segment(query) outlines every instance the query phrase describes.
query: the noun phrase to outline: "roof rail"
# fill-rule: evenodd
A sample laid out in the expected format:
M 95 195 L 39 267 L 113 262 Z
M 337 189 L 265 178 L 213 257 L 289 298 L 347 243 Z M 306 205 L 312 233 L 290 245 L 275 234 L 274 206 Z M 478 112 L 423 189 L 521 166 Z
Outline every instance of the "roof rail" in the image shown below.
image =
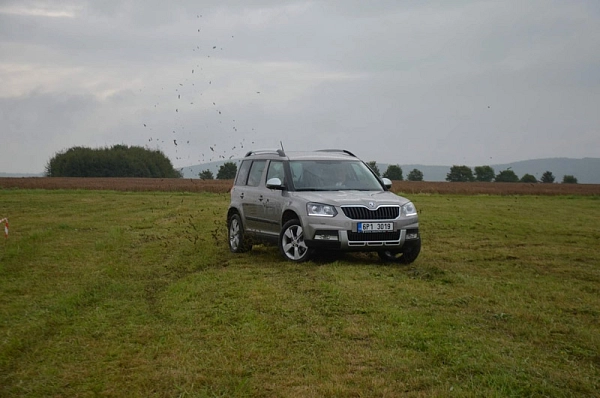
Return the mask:
M 276 154 L 282 157 L 286 156 L 283 150 L 279 149 L 267 149 L 265 150 L 260 150 L 250 151 L 246 153 L 245 157 L 251 156 L 252 155 L 271 154 Z
M 353 153 L 347 150 L 341 149 L 321 149 L 323 150 L 318 150 L 318 152 L 338 152 L 345 153 L 353 157 L 357 157 Z

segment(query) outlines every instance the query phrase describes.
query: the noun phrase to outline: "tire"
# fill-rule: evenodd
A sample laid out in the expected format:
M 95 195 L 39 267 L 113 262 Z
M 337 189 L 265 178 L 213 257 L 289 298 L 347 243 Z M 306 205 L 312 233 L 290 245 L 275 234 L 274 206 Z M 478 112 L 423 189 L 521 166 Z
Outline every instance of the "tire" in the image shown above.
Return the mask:
M 252 245 L 246 242 L 246 238 L 244 234 L 243 227 L 239 214 L 233 214 L 228 221 L 228 236 L 229 248 L 232 253 L 242 253 L 247 251 L 251 249 Z
M 386 262 L 393 262 L 403 264 L 409 264 L 414 262 L 417 258 L 420 252 L 421 248 L 421 241 L 420 239 L 414 243 L 407 246 L 399 251 L 380 251 L 378 252 L 380 259 Z
M 314 251 L 307 247 L 304 241 L 303 229 L 298 219 L 292 219 L 285 223 L 279 236 L 279 248 L 281 253 L 287 260 L 295 262 L 306 262 L 312 255 Z

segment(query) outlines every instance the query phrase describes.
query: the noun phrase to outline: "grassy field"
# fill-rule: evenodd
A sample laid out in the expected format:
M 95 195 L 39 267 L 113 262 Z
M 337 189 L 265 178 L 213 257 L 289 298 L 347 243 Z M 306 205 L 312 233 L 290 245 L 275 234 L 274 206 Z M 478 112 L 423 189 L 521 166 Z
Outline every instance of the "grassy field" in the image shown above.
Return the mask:
M 320 258 L 300 266 L 283 261 L 275 248 L 258 247 L 243 256 L 228 253 L 224 217 L 228 202 L 228 194 L 206 193 L 0 189 L 0 217 L 10 219 L 10 236 L 0 241 L 0 396 L 64 397 L 83 396 L 195 397 L 524 396 L 597 396 L 600 386 L 600 196 L 512 196 L 411 194 L 420 212 L 424 251 L 412 266 L 383 265 L 375 255 L 355 254 Z

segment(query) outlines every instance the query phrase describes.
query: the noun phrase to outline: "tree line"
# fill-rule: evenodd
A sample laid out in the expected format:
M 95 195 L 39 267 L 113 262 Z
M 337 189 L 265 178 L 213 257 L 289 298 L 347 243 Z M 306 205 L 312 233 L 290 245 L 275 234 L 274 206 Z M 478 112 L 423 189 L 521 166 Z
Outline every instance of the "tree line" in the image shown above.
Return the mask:
M 500 182 L 545 183 L 555 183 L 555 178 L 552 172 L 548 171 L 544 173 L 539 181 L 532 174 L 525 174 L 520 178 L 510 168 L 503 170 L 496 174 L 493 168 L 487 165 L 474 167 L 474 171 L 468 166 L 462 166 L 454 165 L 450 169 L 446 176 L 446 181 L 451 182 Z M 369 161 L 367 164 L 377 176 L 388 178 L 391 180 L 404 181 L 403 169 L 398 165 L 389 165 L 382 175 L 375 161 Z M 237 165 L 233 162 L 227 162 L 221 165 L 217 174 L 217 179 L 234 179 L 237 171 Z M 424 174 L 419 170 L 415 168 L 408 173 L 406 180 L 411 181 L 424 181 Z M 199 178 L 205 180 L 210 180 L 214 179 L 214 174 L 208 168 L 199 173 Z M 565 175 L 561 183 L 578 183 L 577 178 L 571 175 Z
M 58 153 L 47 162 L 45 174 L 50 177 L 139 177 L 162 178 L 182 178 L 182 173 L 174 168 L 170 160 L 159 150 L 153 150 L 137 146 L 113 145 L 115 146 L 95 149 L 84 147 L 74 147 Z M 546 171 L 538 182 L 536 177 L 530 174 L 526 174 L 519 178 L 514 171 L 509 168 L 496 173 L 492 167 L 487 165 L 472 168 L 465 165 L 453 165 L 445 177 L 447 182 L 494 182 L 555 183 L 555 178 L 551 171 Z M 389 165 L 382 175 L 375 161 L 370 161 L 366 164 L 379 176 L 398 181 L 404 181 L 403 169 L 398 165 Z M 218 170 L 216 178 L 222 180 L 234 179 L 237 172 L 237 164 L 233 162 L 225 162 Z M 416 168 L 409 172 L 406 179 L 410 181 L 424 181 L 424 174 Z M 198 178 L 205 180 L 211 180 L 215 178 L 211 170 L 205 169 L 199 173 Z M 578 183 L 577 178 L 571 175 L 564 175 L 561 183 Z
M 555 177 L 551 171 L 545 171 L 542 176 L 539 182 L 536 177 L 530 174 L 524 174 L 520 179 L 515 172 L 509 168 L 501 171 L 496 174 L 493 168 L 489 165 L 481 166 L 476 166 L 473 171 L 470 167 L 463 165 L 461 166 L 453 165 L 446 177 L 446 181 L 453 182 L 470 182 L 474 181 L 485 182 L 500 182 L 545 183 L 555 183 Z M 571 175 L 564 175 L 561 183 L 578 183 L 577 178 Z
M 551 183 L 555 183 L 555 177 L 551 171 L 546 171 L 538 182 L 536 177 L 530 174 L 524 174 L 520 179 L 514 171 L 509 168 L 501 171 L 497 175 L 492 167 L 488 165 L 475 167 L 474 171 L 468 166 L 463 165 L 461 166 L 455 165 L 450 168 L 450 172 L 446 176 L 446 181 L 451 182 L 471 182 L 475 181 L 482 182 L 498 182 Z M 381 175 L 378 167 L 375 161 L 371 161 L 366 163 L 377 175 L 394 180 L 403 181 L 403 171 L 399 165 L 389 165 L 386 171 Z M 423 173 L 417 169 L 412 169 L 407 176 L 407 181 L 423 181 Z M 571 175 L 565 175 L 561 183 L 578 183 L 577 178 Z
M 170 160 L 160 150 L 152 150 L 137 146 L 116 145 L 102 148 L 73 147 L 58 153 L 47 162 L 45 173 L 47 177 L 137 177 L 160 178 L 182 178 L 182 173 L 174 168 Z
M 222 180 L 234 179 L 236 175 L 237 171 L 237 164 L 234 162 L 226 162 L 219 167 L 216 178 Z M 214 175 L 210 169 L 205 169 L 199 173 L 199 178 L 203 180 L 212 180 L 215 178 Z

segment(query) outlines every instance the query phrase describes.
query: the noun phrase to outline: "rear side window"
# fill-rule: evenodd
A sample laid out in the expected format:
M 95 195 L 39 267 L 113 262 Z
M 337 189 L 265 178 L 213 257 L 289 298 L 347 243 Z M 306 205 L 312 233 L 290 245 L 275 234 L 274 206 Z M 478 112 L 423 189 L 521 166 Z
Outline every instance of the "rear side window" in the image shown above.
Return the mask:
M 260 182 L 265 166 L 267 160 L 257 160 L 252 162 L 251 168 L 248 176 L 247 185 L 252 186 L 258 186 Z
M 242 161 L 238 174 L 235 181 L 235 185 L 246 185 L 246 182 L 248 178 L 248 174 L 252 161 L 248 160 L 244 161 Z

